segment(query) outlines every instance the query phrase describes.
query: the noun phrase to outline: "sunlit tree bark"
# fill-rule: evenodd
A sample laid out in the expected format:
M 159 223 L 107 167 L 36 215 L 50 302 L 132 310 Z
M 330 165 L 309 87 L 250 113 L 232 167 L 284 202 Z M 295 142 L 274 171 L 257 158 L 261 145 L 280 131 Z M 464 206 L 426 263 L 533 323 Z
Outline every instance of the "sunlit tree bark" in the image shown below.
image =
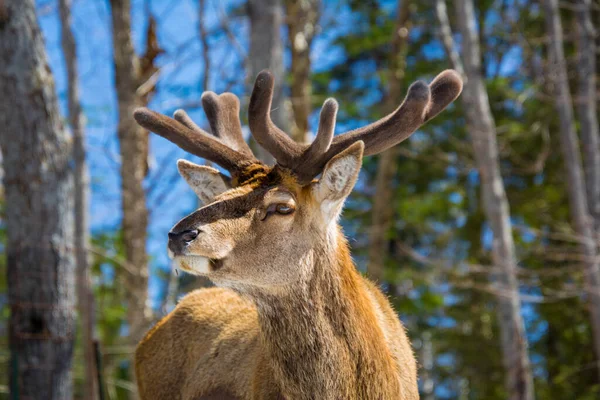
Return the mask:
M 271 116 L 274 123 L 286 132 L 289 132 L 289 124 L 283 89 L 283 85 L 285 81 L 285 72 L 283 62 L 283 44 L 281 33 L 284 15 L 282 0 L 249 0 L 247 4 L 250 23 L 250 46 L 248 60 L 248 83 L 253 84 L 256 76 L 262 69 L 269 69 L 272 73 L 276 83 L 273 98 Z M 271 155 L 254 142 L 253 148 L 257 157 L 263 161 L 271 163 L 273 159 Z
M 498 311 L 507 396 L 512 400 L 530 400 L 534 398 L 533 379 L 528 351 L 528 343 L 521 314 L 521 305 L 514 243 L 509 206 L 500 170 L 496 127 L 490 106 L 481 63 L 480 41 L 473 0 L 455 0 L 457 20 L 462 39 L 462 62 L 453 47 L 443 0 L 437 0 L 436 9 L 444 37 L 443 41 L 452 62 L 456 64 L 455 68 L 463 72 L 465 79 L 465 86 L 461 97 L 468 131 L 471 138 L 474 155 L 481 181 L 481 193 L 485 216 L 493 234 L 492 249 L 492 262 L 501 272 L 493 275 L 495 282 L 499 286 Z
M 394 214 L 394 207 L 392 206 L 394 189 L 392 183 L 397 170 L 398 147 L 392 147 L 379 155 L 377 173 L 375 183 L 375 193 L 371 215 L 372 219 L 369 235 L 369 247 L 368 252 L 369 262 L 367 270 L 370 277 L 380 284 L 385 281 L 385 261 L 389 253 L 389 241 L 387 236 L 391 228 Z M 392 49 L 390 57 L 389 70 L 389 87 L 382 113 L 391 113 L 397 106 L 398 99 L 402 98 L 402 85 L 405 72 L 406 51 L 409 33 L 410 23 L 409 19 L 411 4 L 410 0 L 398 0 L 396 22 L 392 36 L 390 40 Z
M 291 103 L 293 115 L 291 134 L 295 141 L 304 143 L 308 141 L 307 134 L 309 129 L 308 120 L 311 110 L 311 81 L 310 76 L 311 68 L 310 51 L 313 38 L 317 31 L 321 2 L 320 0 L 304 0 L 300 1 L 286 0 L 286 19 L 288 30 L 288 40 L 291 53 L 290 79 Z
M 3 153 L 6 212 L 8 301 L 11 307 L 9 335 L 10 349 L 10 384 L 11 398 L 63 400 L 72 398 L 72 358 L 75 335 L 75 266 L 73 254 L 73 184 L 70 163 L 71 152 L 67 135 L 61 122 L 54 82 L 48 63 L 42 35 L 39 28 L 33 0 L 9 0 L 0 2 L 0 116 L 0 145 Z
M 82 334 L 81 338 L 84 358 L 84 394 L 86 399 L 95 400 L 97 391 L 95 353 L 93 341 L 94 323 L 94 299 L 91 287 L 89 259 L 88 255 L 89 239 L 89 176 L 86 162 L 84 136 L 85 131 L 83 116 L 79 95 L 79 81 L 75 38 L 72 31 L 71 0 L 59 0 L 59 11 L 61 22 L 62 47 L 64 55 L 67 73 L 68 97 L 68 106 L 69 118 L 73 141 L 73 157 L 75 162 L 74 177 L 74 245 L 77 270 L 76 276 L 78 299 L 79 316 L 81 323 Z
M 131 0 L 111 0 L 111 7 L 113 38 L 113 52 L 119 117 L 117 131 L 120 145 L 121 169 L 122 228 L 126 260 L 129 267 L 124 276 L 124 282 L 126 286 L 127 318 L 129 332 L 128 336 L 131 344 L 137 344 L 147 329 L 152 317 L 148 302 L 148 262 L 146 248 L 148 217 L 143 182 L 147 172 L 148 144 L 148 133 L 133 120 L 133 112 L 137 107 L 145 106 L 155 86 L 155 81 L 151 78 L 156 71 L 154 60 L 161 52 L 156 41 L 155 29 L 156 23 L 152 17 L 149 18 L 145 54 L 139 57 L 135 53 L 132 41 L 131 22 Z
M 574 229 L 578 235 L 584 256 L 585 286 L 587 292 L 596 358 L 600 361 L 600 262 L 598 258 L 598 250 L 594 235 L 593 219 L 589 209 L 585 178 L 583 170 L 578 138 L 573 113 L 573 105 L 569 86 L 567 69 L 563 46 L 563 33 L 558 0 L 544 0 L 543 5 L 549 39 L 548 56 L 549 54 L 548 74 L 554 87 L 554 99 L 559 121 L 559 133 L 562 153 L 567 176 L 567 183 L 570 213 Z M 591 121 L 582 122 L 582 129 L 591 129 L 585 125 Z
M 600 233 L 600 138 L 598 118 L 597 98 L 596 59 L 597 47 L 595 39 L 597 33 L 592 20 L 591 0 L 577 0 L 576 22 L 577 65 L 578 82 L 577 101 L 576 100 L 578 118 L 580 123 L 582 144 L 584 154 L 584 171 L 589 211 L 594 220 L 595 233 L 597 238 Z

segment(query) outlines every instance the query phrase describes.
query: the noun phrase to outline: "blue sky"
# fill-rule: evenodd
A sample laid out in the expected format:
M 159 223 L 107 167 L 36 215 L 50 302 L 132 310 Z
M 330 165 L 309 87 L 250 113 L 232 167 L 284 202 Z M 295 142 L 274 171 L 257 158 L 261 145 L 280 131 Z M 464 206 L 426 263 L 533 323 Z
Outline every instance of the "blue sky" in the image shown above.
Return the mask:
M 91 225 L 93 232 L 114 231 L 120 225 L 121 213 L 120 200 L 119 153 L 116 132 L 117 121 L 113 63 L 110 12 L 107 1 L 91 0 L 74 0 L 72 9 L 74 29 L 77 45 L 81 98 L 86 118 L 86 144 L 92 184 L 91 213 Z M 165 1 L 132 0 L 132 23 L 135 47 L 138 54 L 144 50 L 147 4 L 158 23 L 158 40 L 165 53 L 157 61 L 162 68 L 157 92 L 149 107 L 168 114 L 181 107 L 187 108 L 191 116 L 201 125 L 207 124 L 203 113 L 196 105 L 204 88 L 201 87 L 203 66 L 201 56 L 202 48 L 197 32 L 199 14 L 197 0 Z M 179 158 L 195 159 L 161 137 L 151 135 L 150 171 L 146 183 L 150 221 L 147 244 L 153 272 L 158 268 L 168 271 L 170 266 L 166 253 L 166 233 L 175 222 L 196 207 L 197 199 L 177 175 L 175 161 Z M 208 89 L 219 93 L 227 89 L 234 92 L 243 99 L 248 93 L 244 86 L 246 79 L 241 59 L 223 33 L 210 35 L 209 41 L 211 65 Z M 67 115 L 67 89 L 66 74 L 60 40 L 60 26 L 56 1 L 38 2 L 38 16 L 45 40 L 50 65 L 54 75 L 62 112 Z M 314 70 L 326 68 L 337 62 L 342 55 L 331 43 L 337 36 L 349 31 L 351 25 L 336 21 L 348 21 L 350 13 L 339 1 L 328 1 L 325 15 L 336 15 L 335 21 L 328 21 L 336 27 L 323 33 L 315 40 L 312 55 Z M 219 32 L 221 12 L 227 14 L 244 4 L 242 0 L 209 1 L 206 5 L 204 20 L 208 32 Z M 231 17 L 229 26 L 244 49 L 248 48 L 248 23 L 246 18 Z M 150 286 L 151 296 L 156 307 L 164 282 L 152 275 Z M 312 125 L 316 124 L 317 112 L 310 120 Z M 286 64 L 290 59 L 286 53 Z
M 80 75 L 81 97 L 87 121 L 86 130 L 87 153 L 92 185 L 91 212 L 91 225 L 94 232 L 118 229 L 121 217 L 120 197 L 119 156 L 116 128 L 117 121 L 110 16 L 107 2 L 94 0 L 80 0 L 75 2 L 72 11 L 77 44 Z M 202 68 L 200 57 L 201 48 L 196 35 L 198 13 L 195 1 L 154 1 L 151 10 L 158 18 L 159 41 L 167 53 L 157 61 L 164 67 L 158 94 L 152 101 L 151 107 L 160 111 L 178 108 L 182 102 L 199 100 L 200 89 L 198 85 Z M 151 135 L 151 147 L 150 172 L 146 184 L 148 196 L 147 201 L 151 213 L 147 247 L 151 257 L 151 268 L 170 269 L 169 262 L 166 256 L 166 233 L 173 224 L 196 205 L 196 198 L 176 176 L 175 160 L 179 158 L 189 157 L 180 149 L 156 135 Z M 60 26 L 54 2 L 39 10 L 40 22 L 46 41 L 49 61 L 54 74 L 62 111 L 66 115 L 66 76 L 60 41 Z M 144 2 L 134 0 L 132 11 L 134 38 L 137 52 L 143 50 L 146 25 Z M 153 277 L 150 287 L 152 299 L 157 298 L 162 282 Z M 216 58 L 228 53 L 227 46 L 219 46 L 217 42 L 213 47 Z M 193 111 L 192 116 L 202 124 L 203 112 Z M 207 17 L 209 31 L 215 18 Z M 216 76 L 213 83 L 213 90 L 219 90 Z M 224 63 L 222 71 L 229 70 Z

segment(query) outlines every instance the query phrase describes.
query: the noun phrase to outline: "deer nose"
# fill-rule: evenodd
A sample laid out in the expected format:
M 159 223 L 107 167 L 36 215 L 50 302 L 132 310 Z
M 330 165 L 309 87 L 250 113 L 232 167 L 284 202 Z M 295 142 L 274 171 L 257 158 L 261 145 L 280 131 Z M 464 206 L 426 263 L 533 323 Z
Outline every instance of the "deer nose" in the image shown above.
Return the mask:
M 185 253 L 186 245 L 192 241 L 198 236 L 199 232 L 198 230 L 187 230 L 179 232 L 174 232 L 172 231 L 167 234 L 169 239 L 168 244 L 169 249 L 173 252 L 174 255 L 181 255 Z
M 194 240 L 198 235 L 199 231 L 197 230 L 184 230 L 186 231 L 178 232 L 169 232 L 168 235 L 170 241 L 174 241 L 188 243 Z

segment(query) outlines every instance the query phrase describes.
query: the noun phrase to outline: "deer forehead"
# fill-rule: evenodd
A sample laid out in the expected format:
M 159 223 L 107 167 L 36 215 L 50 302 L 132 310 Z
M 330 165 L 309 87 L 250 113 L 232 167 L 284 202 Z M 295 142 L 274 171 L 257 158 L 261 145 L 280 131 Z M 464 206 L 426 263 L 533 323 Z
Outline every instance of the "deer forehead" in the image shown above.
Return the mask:
M 291 201 L 295 203 L 300 203 L 306 200 L 307 194 L 310 192 L 305 185 L 299 184 L 292 172 L 284 169 L 281 169 L 267 173 L 260 171 L 246 177 L 245 182 L 240 185 L 230 189 L 223 193 L 215 197 L 215 201 L 221 201 L 233 199 L 242 196 L 246 196 L 253 199 L 255 206 L 277 202 L 287 203 Z

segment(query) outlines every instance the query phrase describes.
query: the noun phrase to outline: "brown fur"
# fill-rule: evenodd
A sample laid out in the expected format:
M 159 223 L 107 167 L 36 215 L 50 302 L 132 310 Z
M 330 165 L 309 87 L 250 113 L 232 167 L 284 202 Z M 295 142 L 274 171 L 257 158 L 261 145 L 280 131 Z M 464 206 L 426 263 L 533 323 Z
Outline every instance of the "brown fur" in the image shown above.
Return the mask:
M 214 393 L 239 399 L 418 399 L 416 363 L 405 331 L 385 296 L 374 285 L 358 273 L 351 259 L 347 243 L 335 221 L 328 221 L 328 212 L 336 217 L 342 202 L 353 186 L 358 170 L 337 170 L 325 171 L 321 180 L 305 187 L 297 184 L 293 175 L 282 169 L 266 169 L 255 167 L 255 173 L 243 185 L 217 196 L 214 201 L 179 222 L 173 230 L 186 230 L 198 227 L 208 236 L 205 242 L 201 237 L 186 248 L 186 252 L 214 257 L 225 249 L 229 249 L 222 268 L 207 274 L 218 286 L 228 287 L 198 290 L 183 298 L 176 309 L 155 326 L 141 342 L 136 352 L 136 371 L 141 399 L 146 400 L 216 398 Z M 273 216 L 261 219 L 272 198 L 291 199 L 297 208 L 291 216 Z M 357 157 L 360 166 L 362 147 L 345 154 L 350 160 Z M 333 211 L 322 211 L 323 203 L 334 202 Z M 337 188 L 330 192 L 321 188 L 325 183 Z
M 341 281 L 326 274 L 317 278 L 308 292 L 302 294 L 303 288 L 283 299 L 259 298 L 257 307 L 252 301 L 229 289 L 220 288 L 200 289 L 183 298 L 174 311 L 161 320 L 143 339 L 136 352 L 136 372 L 141 399 L 196 399 L 216 391 L 223 391 L 239 399 L 313 399 L 316 393 L 322 399 L 418 399 L 416 380 L 416 363 L 405 331 L 387 300 L 374 284 L 358 274 L 351 262 L 344 243 L 342 261 L 338 267 L 347 272 Z M 315 303 L 308 309 L 307 298 Z

